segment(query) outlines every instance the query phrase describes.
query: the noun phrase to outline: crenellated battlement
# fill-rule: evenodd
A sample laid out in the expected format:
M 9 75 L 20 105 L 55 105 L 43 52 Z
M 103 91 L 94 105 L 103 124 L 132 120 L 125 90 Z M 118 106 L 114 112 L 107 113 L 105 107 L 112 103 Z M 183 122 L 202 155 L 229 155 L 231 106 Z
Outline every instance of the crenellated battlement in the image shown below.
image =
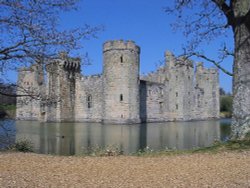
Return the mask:
M 197 72 L 200 72 L 200 74 L 217 74 L 218 73 L 218 69 L 216 68 L 205 68 L 203 62 L 199 62 L 196 64 L 196 68 Z
M 108 41 L 104 43 L 103 47 L 103 51 L 104 53 L 111 50 L 132 50 L 136 52 L 136 53 L 140 53 L 140 47 L 136 45 L 134 41 L 128 40 L 129 41 L 119 40 L 114 40 L 112 41 Z
M 94 74 L 96 75 L 83 76 L 81 77 L 81 81 L 95 80 L 96 78 L 96 80 L 101 79 L 102 79 L 102 74 Z
M 164 55 L 166 64 L 170 67 L 181 66 L 188 66 L 193 68 L 194 67 L 193 62 L 193 61 L 183 56 L 179 57 L 175 57 L 173 53 L 169 51 L 165 51 Z
M 47 64 L 47 68 L 56 66 L 63 67 L 65 71 L 66 70 L 69 71 L 73 71 L 80 72 L 81 64 L 81 59 L 77 57 L 78 58 L 73 58 L 69 57 L 67 53 L 63 52 L 60 52 L 58 57 L 59 58 L 53 59 Z
M 71 59 L 64 60 L 63 65 L 64 69 L 74 71 L 79 71 L 80 69 L 80 59 L 78 58 L 72 59 L 74 58 L 69 58 Z
M 175 58 L 174 54 L 170 51 L 166 50 L 164 53 L 164 56 L 166 60 L 171 60 L 175 59 Z

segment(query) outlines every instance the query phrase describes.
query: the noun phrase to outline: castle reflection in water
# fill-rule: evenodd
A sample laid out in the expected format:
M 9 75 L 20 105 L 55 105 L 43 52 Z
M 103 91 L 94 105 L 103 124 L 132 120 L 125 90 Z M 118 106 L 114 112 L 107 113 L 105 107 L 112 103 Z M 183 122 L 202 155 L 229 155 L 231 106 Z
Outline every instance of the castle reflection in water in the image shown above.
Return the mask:
M 154 150 L 175 149 L 189 149 L 197 147 L 205 147 L 211 145 L 216 140 L 226 140 L 230 133 L 230 122 L 220 121 L 206 121 L 184 122 L 177 122 L 155 123 L 146 124 L 124 125 L 106 125 L 90 123 L 41 123 L 34 121 L 16 121 L 16 140 L 27 138 L 34 144 L 35 152 L 39 153 L 63 155 L 80 155 L 92 148 L 109 148 L 107 147 L 117 148 L 127 154 L 136 152 L 147 147 Z

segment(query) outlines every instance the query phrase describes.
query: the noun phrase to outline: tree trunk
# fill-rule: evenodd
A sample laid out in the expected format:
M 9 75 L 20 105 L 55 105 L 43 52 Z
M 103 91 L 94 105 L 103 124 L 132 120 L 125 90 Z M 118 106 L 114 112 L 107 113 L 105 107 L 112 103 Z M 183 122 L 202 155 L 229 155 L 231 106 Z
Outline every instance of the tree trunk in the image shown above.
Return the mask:
M 232 138 L 236 139 L 240 139 L 244 138 L 248 134 L 250 134 L 250 41 L 249 14 L 250 4 L 249 0 L 239 0 L 235 2 L 234 9 L 235 19 L 233 31 L 234 32 L 235 52 L 234 63 L 233 92 L 234 97 L 233 102 L 233 111 L 232 134 Z

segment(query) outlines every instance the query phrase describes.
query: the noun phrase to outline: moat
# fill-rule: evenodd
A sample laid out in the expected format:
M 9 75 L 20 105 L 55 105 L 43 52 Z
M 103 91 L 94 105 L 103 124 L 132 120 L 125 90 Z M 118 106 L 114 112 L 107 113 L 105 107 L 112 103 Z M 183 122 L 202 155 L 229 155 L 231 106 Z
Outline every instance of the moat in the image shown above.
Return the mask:
M 20 121 L 12 122 L 8 129 L 12 129 L 14 133 L 11 141 L 17 140 L 28 139 L 34 144 L 35 153 L 66 155 L 80 155 L 87 152 L 91 149 L 96 148 L 117 148 L 127 154 L 131 154 L 148 147 L 154 151 L 168 149 L 179 149 L 177 150 L 190 149 L 200 147 L 204 147 L 212 145 L 215 140 L 220 140 L 224 141 L 228 139 L 230 132 L 230 120 L 215 120 L 211 121 L 178 122 L 153 123 L 129 125 L 104 125 L 96 123 L 41 123 L 34 121 Z M 4 131 L 1 128 L 0 133 Z

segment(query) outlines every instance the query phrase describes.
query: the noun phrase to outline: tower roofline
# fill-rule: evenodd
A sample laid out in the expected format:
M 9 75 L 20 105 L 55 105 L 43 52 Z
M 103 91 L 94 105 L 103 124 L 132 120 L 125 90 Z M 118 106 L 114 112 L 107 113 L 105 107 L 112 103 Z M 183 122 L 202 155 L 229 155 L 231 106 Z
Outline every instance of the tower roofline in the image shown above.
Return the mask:
M 112 50 L 132 50 L 138 53 L 140 53 L 140 47 L 136 45 L 134 41 L 130 40 L 125 41 L 123 40 L 109 40 L 111 41 L 106 41 L 103 45 L 103 52 L 106 52 Z

